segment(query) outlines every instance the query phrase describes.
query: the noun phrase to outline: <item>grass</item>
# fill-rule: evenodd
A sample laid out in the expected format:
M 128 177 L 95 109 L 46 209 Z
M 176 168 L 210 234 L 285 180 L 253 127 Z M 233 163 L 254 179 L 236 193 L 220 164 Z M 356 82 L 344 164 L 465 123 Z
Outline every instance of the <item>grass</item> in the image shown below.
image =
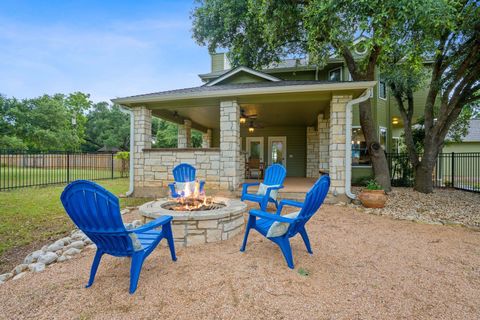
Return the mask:
M 73 228 L 73 224 L 64 211 L 60 201 L 60 195 L 64 188 L 64 185 L 60 186 L 54 186 L 26 188 L 0 192 L 0 255 L 12 248 L 29 244 L 38 241 L 43 241 L 60 237 Z M 116 179 L 112 180 L 103 180 L 98 183 L 116 195 L 123 194 L 128 190 L 129 183 L 129 179 Z M 121 198 L 120 203 L 122 208 L 126 206 L 135 206 L 146 201 L 146 199 L 134 198 Z
M 61 168 L 52 169 L 38 168 L 16 167 L 0 167 L 0 189 L 6 189 L 25 186 L 38 186 L 59 183 L 67 183 L 67 178 L 71 181 L 82 179 L 92 180 L 105 179 L 109 179 L 112 177 L 112 173 L 111 169 L 90 168 L 72 168 L 69 170 Z M 117 170 L 113 170 L 114 177 L 120 177 L 121 173 Z

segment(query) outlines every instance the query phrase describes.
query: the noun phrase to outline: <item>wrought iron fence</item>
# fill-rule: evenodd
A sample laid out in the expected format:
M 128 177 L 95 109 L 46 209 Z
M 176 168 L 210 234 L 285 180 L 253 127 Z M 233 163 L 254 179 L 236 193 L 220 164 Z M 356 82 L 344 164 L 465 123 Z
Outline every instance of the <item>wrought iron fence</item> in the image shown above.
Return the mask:
M 440 153 L 432 176 L 433 182 L 435 187 L 450 187 L 469 191 L 480 192 L 480 152 L 460 153 L 451 152 L 453 153 Z M 413 186 L 414 182 L 414 170 L 407 154 L 388 153 L 387 156 L 391 178 L 392 186 L 407 187 Z
M 4 190 L 35 186 L 41 186 L 66 183 L 79 179 L 96 180 L 128 177 L 128 160 L 116 159 L 114 153 L 89 153 L 75 152 L 55 151 L 43 152 L 0 150 L 0 190 Z

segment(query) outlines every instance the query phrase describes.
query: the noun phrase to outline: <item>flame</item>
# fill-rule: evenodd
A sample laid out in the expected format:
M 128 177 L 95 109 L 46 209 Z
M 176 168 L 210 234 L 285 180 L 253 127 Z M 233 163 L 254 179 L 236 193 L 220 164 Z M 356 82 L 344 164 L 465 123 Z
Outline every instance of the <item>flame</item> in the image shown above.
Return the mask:
M 185 210 L 194 210 L 208 205 L 209 200 L 204 191 L 202 193 L 200 190 L 200 183 L 197 181 L 195 181 L 193 192 L 190 184 L 186 184 L 182 192 L 181 191 L 181 196 L 177 198 L 177 202 L 183 206 Z M 211 204 L 211 199 L 210 202 Z

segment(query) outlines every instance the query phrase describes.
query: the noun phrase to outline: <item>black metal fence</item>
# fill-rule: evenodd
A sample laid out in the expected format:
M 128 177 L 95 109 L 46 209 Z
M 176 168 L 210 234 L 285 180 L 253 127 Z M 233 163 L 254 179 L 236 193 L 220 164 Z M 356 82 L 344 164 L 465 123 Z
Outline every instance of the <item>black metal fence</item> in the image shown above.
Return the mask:
M 56 152 L 41 152 L 0 150 L 0 191 L 17 188 L 67 183 L 79 179 L 96 180 L 128 177 L 128 160 L 117 159 L 114 153 L 96 153 L 66 152 L 62 151 Z
M 453 153 L 443 153 L 439 154 L 432 178 L 435 187 L 450 187 L 469 191 L 480 192 L 480 152 L 460 153 L 451 152 Z M 414 183 L 414 171 L 407 154 L 388 153 L 387 156 L 390 171 L 392 186 L 405 187 L 411 187 Z

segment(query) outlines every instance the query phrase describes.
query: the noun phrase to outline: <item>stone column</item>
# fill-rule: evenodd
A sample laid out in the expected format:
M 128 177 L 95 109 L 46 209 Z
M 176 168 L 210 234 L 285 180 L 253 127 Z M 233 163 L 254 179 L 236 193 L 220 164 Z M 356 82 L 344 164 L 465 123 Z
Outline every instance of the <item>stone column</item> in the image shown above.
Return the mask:
M 242 172 L 240 163 L 241 159 L 240 153 L 241 149 L 240 139 L 240 125 L 239 121 L 240 113 L 240 108 L 236 101 L 222 101 L 220 104 L 220 188 L 232 191 L 236 190 L 243 181 L 244 177 L 244 172 Z
M 352 96 L 339 96 L 333 95 L 330 105 L 330 116 L 329 133 L 330 137 L 329 152 L 330 155 L 329 160 L 329 172 L 331 180 L 331 190 L 334 195 L 339 194 L 345 194 L 345 172 L 346 166 L 345 155 L 346 119 L 346 105 L 352 98 Z
M 133 152 L 134 162 L 134 171 L 135 187 L 139 186 L 143 187 L 145 179 L 144 172 L 144 165 L 145 155 L 143 149 L 151 148 L 151 110 L 150 110 L 142 106 L 133 108 L 134 116 L 134 130 L 135 134 L 134 139 L 134 148 Z
M 318 150 L 319 152 L 319 165 L 318 169 L 323 170 L 329 170 L 329 129 L 330 131 L 329 124 L 329 119 L 325 119 L 324 114 L 319 114 L 318 119 L 318 124 L 319 146 Z
M 182 125 L 178 125 L 177 146 L 179 148 L 189 148 L 192 146 L 191 141 L 191 121 L 189 120 L 184 120 L 184 124 Z
M 211 146 L 211 137 L 212 133 L 211 129 L 207 129 L 207 132 L 202 134 L 202 148 L 210 148 Z
M 317 178 L 319 175 L 318 171 L 319 163 L 319 137 L 318 130 L 314 127 L 307 127 L 306 135 L 307 145 L 307 154 L 306 173 L 306 177 L 311 178 Z

